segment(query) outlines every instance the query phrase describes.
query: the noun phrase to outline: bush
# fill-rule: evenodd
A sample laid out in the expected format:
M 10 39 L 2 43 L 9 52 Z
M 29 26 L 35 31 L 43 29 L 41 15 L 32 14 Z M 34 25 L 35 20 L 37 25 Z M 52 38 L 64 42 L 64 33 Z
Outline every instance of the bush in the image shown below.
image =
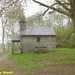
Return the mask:
M 75 48 L 75 42 L 74 33 L 73 33 L 69 40 L 70 46 L 70 48 Z

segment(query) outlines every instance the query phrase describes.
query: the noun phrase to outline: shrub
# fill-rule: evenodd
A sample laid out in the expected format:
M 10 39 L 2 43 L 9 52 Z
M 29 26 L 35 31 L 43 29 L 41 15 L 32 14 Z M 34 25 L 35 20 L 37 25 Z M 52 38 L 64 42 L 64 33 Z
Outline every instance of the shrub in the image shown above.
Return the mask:
M 75 42 L 74 33 L 73 33 L 69 40 L 70 46 L 70 48 L 74 48 L 75 46 Z

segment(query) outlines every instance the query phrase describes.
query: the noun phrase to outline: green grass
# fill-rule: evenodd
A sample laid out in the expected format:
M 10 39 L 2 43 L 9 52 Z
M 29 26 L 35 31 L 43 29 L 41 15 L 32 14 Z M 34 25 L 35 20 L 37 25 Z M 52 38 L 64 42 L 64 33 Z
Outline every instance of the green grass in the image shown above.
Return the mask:
M 62 49 L 56 49 L 56 51 L 53 51 L 45 53 L 37 54 L 33 53 L 25 54 L 17 54 L 11 55 L 13 54 L 9 55 L 9 59 L 13 61 L 19 66 L 20 66 L 20 70 L 22 71 L 26 70 L 33 69 L 40 67 L 54 66 L 59 65 L 66 65 L 64 66 L 71 65 L 75 65 L 75 49 L 71 49 L 66 48 Z
M 0 55 L 7 54 L 11 54 L 11 50 L 7 51 L 3 52 L 5 51 L 0 51 Z

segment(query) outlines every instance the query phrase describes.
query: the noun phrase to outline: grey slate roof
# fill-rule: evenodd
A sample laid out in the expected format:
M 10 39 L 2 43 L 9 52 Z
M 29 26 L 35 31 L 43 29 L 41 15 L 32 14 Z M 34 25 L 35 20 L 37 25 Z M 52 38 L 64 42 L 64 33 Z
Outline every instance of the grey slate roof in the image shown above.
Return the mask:
M 15 42 L 20 42 L 20 35 L 18 34 L 14 34 L 12 37 L 12 41 Z
M 20 42 L 20 36 L 23 35 L 56 35 L 52 27 L 48 26 L 50 27 L 46 26 L 27 26 L 25 27 L 21 27 L 20 30 L 20 34 L 14 34 L 12 37 L 12 42 Z
M 20 35 L 56 35 L 52 27 L 50 26 L 27 26 L 25 27 L 20 29 Z

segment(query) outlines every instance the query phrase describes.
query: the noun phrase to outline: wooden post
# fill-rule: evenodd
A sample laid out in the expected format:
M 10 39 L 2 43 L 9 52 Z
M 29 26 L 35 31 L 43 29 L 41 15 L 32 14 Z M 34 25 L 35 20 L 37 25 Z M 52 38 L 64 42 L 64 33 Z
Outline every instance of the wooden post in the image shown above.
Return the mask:
M 14 46 L 15 46 L 13 41 L 12 44 L 12 54 L 14 54 Z

